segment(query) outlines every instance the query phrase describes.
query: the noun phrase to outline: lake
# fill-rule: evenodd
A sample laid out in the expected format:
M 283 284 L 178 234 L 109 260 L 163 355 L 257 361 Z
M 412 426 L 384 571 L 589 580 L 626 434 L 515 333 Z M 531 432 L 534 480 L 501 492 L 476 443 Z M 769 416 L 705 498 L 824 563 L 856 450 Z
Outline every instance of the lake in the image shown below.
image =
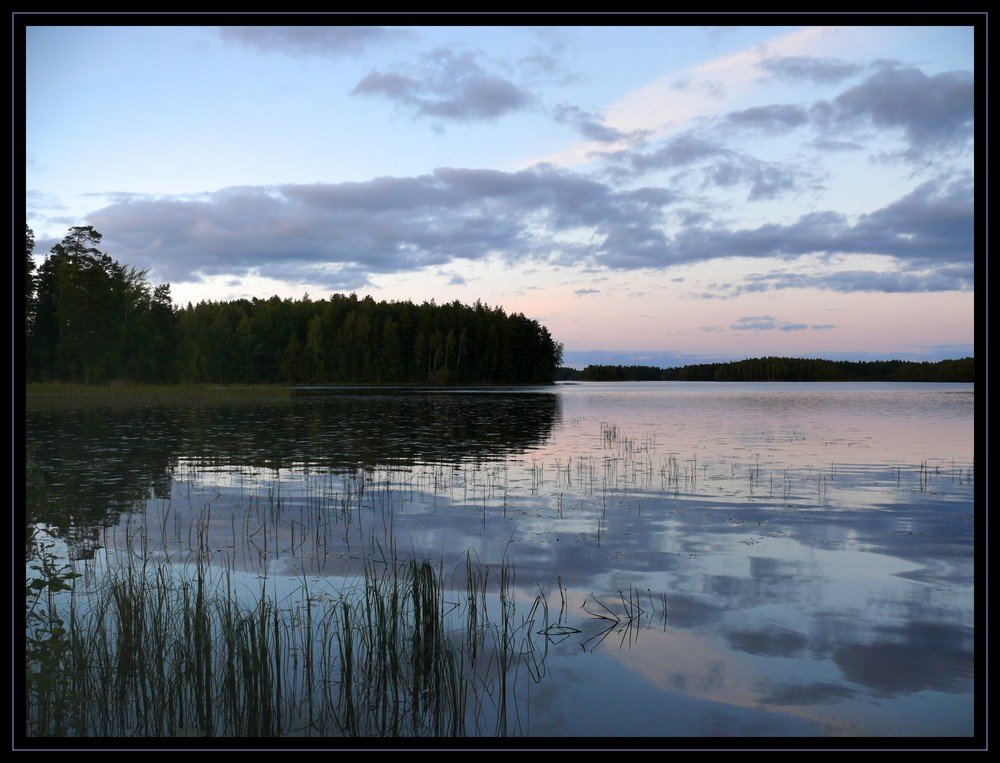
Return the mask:
M 761 738 L 971 737 L 975 731 L 974 386 L 959 384 L 642 382 L 558 384 L 552 387 L 451 389 L 304 389 L 291 398 L 192 405 L 33 408 L 26 413 L 26 440 L 45 498 L 28 519 L 76 573 L 77 607 L 87 609 L 86 591 L 117 568 L 203 570 L 227 598 L 300 602 L 287 610 L 295 623 L 302 603 L 341 602 L 360 576 L 413 559 L 427 559 L 440 582 L 447 637 L 470 653 L 464 628 L 475 619 L 493 656 L 481 660 L 464 705 L 463 733 L 522 737 Z M 304 679 L 296 671 L 283 690 L 301 704 L 281 732 L 300 736 L 325 735 Z M 383 727 L 360 726 L 357 733 L 385 734 Z M 481 624 L 486 616 L 502 623 L 491 630 Z

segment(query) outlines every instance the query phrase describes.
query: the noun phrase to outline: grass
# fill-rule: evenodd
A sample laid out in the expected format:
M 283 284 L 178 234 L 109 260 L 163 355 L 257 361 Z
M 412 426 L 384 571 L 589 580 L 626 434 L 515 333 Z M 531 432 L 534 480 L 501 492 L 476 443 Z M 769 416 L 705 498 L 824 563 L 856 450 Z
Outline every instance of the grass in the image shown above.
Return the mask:
M 336 590 L 318 592 L 303 577 L 296 591 L 278 600 L 268 589 L 268 577 L 261 576 L 260 591 L 245 591 L 230 571 L 199 562 L 180 568 L 168 564 L 120 563 L 89 589 L 73 591 L 64 571 L 51 564 L 34 566 L 38 583 L 29 582 L 28 652 L 25 699 L 27 736 L 202 737 L 392 737 L 505 736 L 520 731 L 520 713 L 508 712 L 521 669 L 538 674 L 539 652 L 532 640 L 545 629 L 537 624 L 538 601 L 520 621 L 511 591 L 514 573 L 506 562 L 499 568 L 498 619 L 489 619 L 488 570 L 467 559 L 454 591 L 447 586 L 444 569 L 420 558 L 378 560 L 373 551 L 358 577 L 345 579 Z M 54 559 L 44 547 L 39 554 Z
M 51 407 L 68 404 L 123 405 L 205 402 L 271 401 L 309 394 L 328 394 L 334 389 L 354 390 L 359 389 L 382 390 L 403 389 L 434 390 L 452 388 L 421 384 L 408 384 L 342 383 L 312 386 L 281 384 L 182 383 L 174 384 L 146 384 L 137 382 L 115 381 L 102 384 L 89 384 L 57 381 L 53 382 L 30 382 L 25 385 L 25 400 L 29 408 Z M 462 387 L 487 388 L 495 385 L 471 384 Z M 537 384 L 504 385 L 504 387 L 533 387 Z
M 65 405 L 108 405 L 123 406 L 181 402 L 185 403 L 275 400 L 292 397 L 292 387 L 285 385 L 188 384 L 161 385 L 120 382 L 99 385 L 59 382 L 43 383 L 30 383 L 25 386 L 25 399 L 27 407 L 35 409 Z

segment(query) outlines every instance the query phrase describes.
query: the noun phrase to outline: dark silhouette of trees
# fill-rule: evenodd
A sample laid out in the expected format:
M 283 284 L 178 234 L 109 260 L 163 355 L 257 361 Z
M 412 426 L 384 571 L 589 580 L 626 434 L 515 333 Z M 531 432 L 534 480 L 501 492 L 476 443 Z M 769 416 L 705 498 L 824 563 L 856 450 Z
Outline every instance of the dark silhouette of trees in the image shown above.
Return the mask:
M 587 381 L 657 381 L 662 380 L 662 369 L 656 367 L 635 365 L 627 366 L 603 365 L 591 365 L 586 367 L 582 373 L 582 380 Z
M 578 376 L 562 372 L 560 378 L 577 378 L 588 381 L 725 381 L 748 382 L 772 381 L 881 381 L 974 382 L 974 358 L 933 362 L 917 362 L 897 360 L 877 361 L 837 361 L 818 359 L 764 357 L 725 363 L 694 364 L 681 367 L 661 369 L 645 366 L 588 365 Z
M 26 227 L 26 249 L 28 253 L 26 315 L 26 361 L 28 378 L 36 380 L 62 380 L 96 383 L 119 379 L 143 381 L 174 381 L 177 377 L 176 321 L 168 285 L 152 288 L 145 278 L 146 272 L 119 263 L 98 248 L 102 237 L 92 226 L 78 226 L 71 229 L 61 242 L 53 247 L 35 274 L 31 253 L 34 243 L 33 231 Z
M 121 264 L 99 249 L 102 235 L 90 226 L 75 227 L 52 249 L 36 272 L 32 254 L 35 236 L 26 225 L 26 364 L 28 380 L 60 380 L 94 383 L 122 380 L 154 382 L 442 384 L 536 384 L 553 382 L 563 349 L 537 321 L 478 303 L 474 305 L 375 301 L 371 296 L 333 294 L 329 299 L 240 299 L 228 302 L 203 302 L 178 309 L 173 306 L 169 284 L 152 287 L 146 279 L 146 272 Z
M 502 309 L 476 305 L 399 302 L 377 302 L 369 296 L 334 294 L 328 299 L 283 300 L 277 297 L 229 302 L 202 302 L 178 311 L 186 377 L 197 382 L 259 382 L 305 384 L 348 383 L 397 384 L 522 384 L 551 383 L 563 352 L 544 326 L 520 314 L 507 315 Z
M 26 224 L 25 241 L 25 247 L 26 259 L 25 270 L 26 282 L 25 303 L 26 325 L 26 337 L 31 335 L 35 313 L 36 269 L 33 257 L 33 251 L 35 242 L 33 232 Z

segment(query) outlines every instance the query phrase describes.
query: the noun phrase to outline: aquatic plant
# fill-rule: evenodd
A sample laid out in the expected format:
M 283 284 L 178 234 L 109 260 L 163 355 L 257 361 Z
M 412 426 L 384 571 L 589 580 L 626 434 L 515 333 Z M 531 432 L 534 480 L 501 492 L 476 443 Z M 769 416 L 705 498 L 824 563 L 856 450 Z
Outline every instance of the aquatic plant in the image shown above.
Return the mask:
M 514 569 L 506 562 L 499 567 L 498 619 L 488 618 L 488 571 L 467 558 L 464 591 L 446 593 L 444 570 L 421 558 L 397 559 L 391 549 L 388 558 L 373 551 L 361 574 L 331 591 L 318 591 L 303 577 L 297 591 L 280 599 L 269 591 L 266 574 L 257 593 L 243 590 L 231 570 L 212 567 L 200 559 L 186 566 L 122 563 L 105 573 L 92 590 L 74 593 L 74 607 L 63 617 L 54 601 L 42 609 L 42 593 L 68 591 L 74 574 L 52 566 L 51 555 L 33 569 L 43 574 L 28 583 L 29 638 L 26 731 L 29 736 L 214 736 L 237 737 L 312 736 L 453 736 L 518 734 L 520 719 L 508 713 L 517 673 L 525 666 L 537 676 L 539 655 L 530 640 L 546 629 L 535 622 L 538 604 L 519 622 L 512 592 Z
M 69 602 L 70 613 L 61 612 L 59 605 L 59 593 L 72 591 L 74 580 L 81 576 L 55 554 L 54 544 L 40 528 L 34 527 L 29 530 L 29 543 L 33 550 L 33 560 L 28 567 L 31 571 L 25 583 L 25 653 L 27 669 L 25 675 L 25 706 L 37 708 L 29 717 L 27 733 L 64 734 L 77 723 L 84 698 L 71 667 L 74 660 L 75 637 L 73 599 Z

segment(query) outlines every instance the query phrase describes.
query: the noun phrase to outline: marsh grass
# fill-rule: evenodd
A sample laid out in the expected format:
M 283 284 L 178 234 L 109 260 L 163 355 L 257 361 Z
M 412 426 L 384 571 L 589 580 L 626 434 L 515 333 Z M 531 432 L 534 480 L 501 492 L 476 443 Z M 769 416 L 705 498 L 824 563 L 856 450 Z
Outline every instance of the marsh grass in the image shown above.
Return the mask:
M 399 559 L 376 548 L 360 573 L 332 591 L 317 592 L 304 577 L 295 591 L 279 597 L 264 574 L 258 591 L 248 591 L 231 570 L 211 566 L 200 560 L 180 568 L 167 564 L 121 564 L 106 573 L 92 589 L 74 594 L 65 612 L 47 589 L 69 590 L 63 571 L 46 569 L 48 583 L 27 586 L 37 593 L 27 638 L 37 647 L 27 654 L 26 728 L 28 736 L 170 737 L 174 736 L 245 737 L 313 736 L 388 737 L 506 736 L 523 730 L 520 711 L 511 712 L 519 673 L 539 681 L 544 652 L 534 647 L 534 635 L 544 632 L 538 601 L 520 621 L 512 591 L 514 572 L 506 561 L 497 569 L 499 590 L 490 593 L 490 571 L 467 558 L 461 585 L 446 586 L 445 570 L 422 558 Z M 490 599 L 500 603 L 490 619 Z
M 621 589 L 618 593 L 618 602 L 607 603 L 592 593 L 581 607 L 591 618 L 601 624 L 600 629 L 581 644 L 583 649 L 592 651 L 613 633 L 620 634 L 620 646 L 632 645 L 638 637 L 639 632 L 643 626 L 644 616 L 648 627 L 652 615 L 656 610 L 656 605 L 653 601 L 651 591 L 648 593 L 649 609 L 644 608 L 639 590 L 630 585 L 627 593 Z M 661 610 L 665 628 L 666 605 L 665 597 L 661 595 Z
M 58 408 L 68 406 L 76 408 L 87 405 L 125 407 L 123 406 L 175 403 L 225 403 L 243 401 L 272 401 L 292 398 L 294 389 L 285 385 L 193 384 L 144 384 L 129 382 L 114 382 L 100 385 L 60 382 L 36 382 L 25 385 L 25 398 L 27 409 Z

